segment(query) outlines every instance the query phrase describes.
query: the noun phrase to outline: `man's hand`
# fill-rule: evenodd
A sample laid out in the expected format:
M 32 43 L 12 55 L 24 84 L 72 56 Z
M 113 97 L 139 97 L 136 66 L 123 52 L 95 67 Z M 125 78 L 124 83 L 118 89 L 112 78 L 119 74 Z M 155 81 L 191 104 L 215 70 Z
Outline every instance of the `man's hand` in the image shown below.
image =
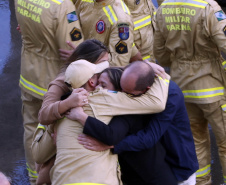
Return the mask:
M 69 41 L 67 41 L 68 46 L 73 50 L 71 50 L 59 49 L 59 52 L 61 60 L 65 61 L 69 60 L 68 59 L 74 51 L 76 48 L 76 46 L 72 43 Z
M 68 104 L 70 108 L 80 107 L 83 106 L 88 103 L 88 92 L 83 88 L 76 88 L 78 89 L 73 89 L 72 94 L 66 99 Z
M 98 152 L 103 151 L 114 147 L 112 146 L 105 145 L 104 143 L 103 143 L 90 136 L 84 135 L 86 134 L 81 134 L 80 136 L 79 134 L 78 140 L 80 144 L 81 144 L 87 149 L 94 151 L 100 151 Z
M 167 77 L 165 72 L 164 68 L 157 64 L 150 62 L 147 60 L 144 61 L 151 66 L 156 75 L 158 75 L 164 79 Z
M 85 123 L 88 117 L 88 115 L 84 112 L 82 107 L 78 107 L 74 108 L 68 111 L 65 116 L 69 119 L 78 121 L 79 122 L 83 125 L 85 125 Z

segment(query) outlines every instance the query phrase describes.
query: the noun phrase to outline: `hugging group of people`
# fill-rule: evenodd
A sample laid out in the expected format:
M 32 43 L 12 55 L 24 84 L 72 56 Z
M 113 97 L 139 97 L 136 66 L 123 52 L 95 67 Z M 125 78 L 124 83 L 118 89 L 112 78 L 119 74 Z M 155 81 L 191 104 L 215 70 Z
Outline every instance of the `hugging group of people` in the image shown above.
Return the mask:
M 199 168 L 193 139 L 182 93 L 180 89 L 157 64 L 143 61 L 136 61 L 124 67 L 109 67 L 108 58 L 110 54 L 108 48 L 97 40 L 91 39 L 83 42 L 76 48 L 55 79 L 50 84 L 39 113 L 39 119 L 40 123 L 33 137 L 32 151 L 37 164 L 39 176 L 36 184 L 72 184 L 119 185 L 123 184 L 130 185 L 157 185 L 196 184 L 196 179 L 195 173 Z

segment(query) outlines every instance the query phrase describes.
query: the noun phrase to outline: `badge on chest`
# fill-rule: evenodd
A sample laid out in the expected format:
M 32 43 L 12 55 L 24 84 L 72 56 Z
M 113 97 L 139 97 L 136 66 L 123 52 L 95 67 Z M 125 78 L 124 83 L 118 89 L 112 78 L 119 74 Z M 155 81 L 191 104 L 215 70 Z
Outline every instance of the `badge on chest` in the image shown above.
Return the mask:
M 96 24 L 96 31 L 100 34 L 102 34 L 105 30 L 105 22 L 103 20 L 99 20 Z

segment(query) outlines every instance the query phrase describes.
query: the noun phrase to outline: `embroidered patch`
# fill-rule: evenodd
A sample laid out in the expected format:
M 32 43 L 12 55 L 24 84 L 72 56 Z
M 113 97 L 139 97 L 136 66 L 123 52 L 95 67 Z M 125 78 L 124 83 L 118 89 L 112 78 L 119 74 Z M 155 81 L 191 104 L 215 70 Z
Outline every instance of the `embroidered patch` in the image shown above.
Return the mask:
M 75 26 L 70 33 L 71 39 L 73 41 L 77 41 L 81 39 L 82 37 L 81 31 L 77 28 Z
M 226 37 L 226 25 L 223 29 L 223 31 Z
M 117 53 L 121 54 L 128 53 L 128 51 L 127 44 L 125 42 L 121 41 L 120 41 L 115 45 L 116 51 Z
M 105 30 L 105 24 L 103 20 L 99 20 L 96 24 L 96 31 L 100 34 L 102 34 Z
M 121 40 L 127 40 L 129 37 L 129 25 L 125 23 L 120 24 L 118 25 L 119 37 Z
M 222 20 L 226 19 L 226 16 L 222 10 L 221 10 L 217 12 L 216 11 L 215 15 L 218 20 L 218 21 L 222 21 Z
M 67 17 L 68 23 L 71 23 L 78 20 L 78 18 L 75 11 L 72 12 L 68 14 L 67 13 Z
M 140 2 L 140 0 L 135 0 L 135 4 L 138 5 Z

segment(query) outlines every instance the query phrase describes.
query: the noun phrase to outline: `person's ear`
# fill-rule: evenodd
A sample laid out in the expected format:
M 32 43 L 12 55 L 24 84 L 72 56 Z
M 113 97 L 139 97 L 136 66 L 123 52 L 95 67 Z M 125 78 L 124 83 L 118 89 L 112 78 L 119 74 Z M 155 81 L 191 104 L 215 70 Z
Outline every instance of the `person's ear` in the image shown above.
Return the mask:
M 91 77 L 88 81 L 89 86 L 91 87 L 95 87 L 97 85 L 94 83 L 94 79 L 92 78 Z
M 150 89 L 149 85 L 143 93 L 145 93 Z

